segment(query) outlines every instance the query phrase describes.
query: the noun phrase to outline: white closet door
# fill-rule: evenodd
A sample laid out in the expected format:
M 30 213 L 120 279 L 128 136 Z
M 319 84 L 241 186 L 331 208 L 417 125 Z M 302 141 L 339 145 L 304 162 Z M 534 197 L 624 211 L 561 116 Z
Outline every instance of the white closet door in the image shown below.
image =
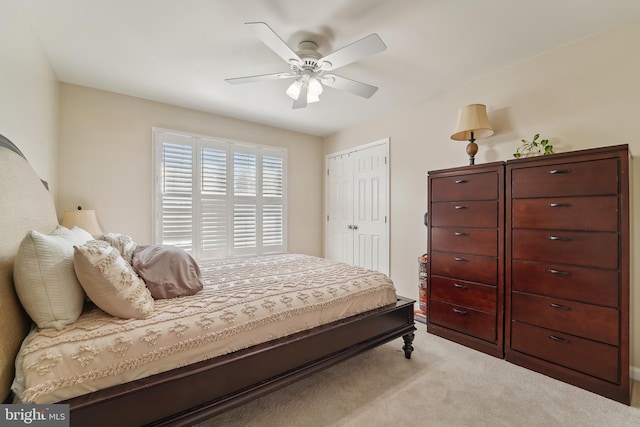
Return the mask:
M 353 232 L 352 228 L 353 220 L 353 164 L 349 154 L 328 158 L 328 186 L 327 209 L 328 217 L 326 234 L 327 244 L 326 257 L 333 260 L 353 264 Z
M 351 152 L 327 156 L 327 190 L 326 205 L 327 218 L 325 254 L 327 258 L 383 272 L 389 274 L 388 197 L 388 141 L 381 142 L 358 148 Z
M 387 273 L 389 269 L 388 263 L 387 208 L 387 182 L 386 149 L 385 145 L 379 145 L 354 153 L 353 157 L 354 167 L 354 198 L 353 202 L 354 210 L 354 264 L 362 267 Z

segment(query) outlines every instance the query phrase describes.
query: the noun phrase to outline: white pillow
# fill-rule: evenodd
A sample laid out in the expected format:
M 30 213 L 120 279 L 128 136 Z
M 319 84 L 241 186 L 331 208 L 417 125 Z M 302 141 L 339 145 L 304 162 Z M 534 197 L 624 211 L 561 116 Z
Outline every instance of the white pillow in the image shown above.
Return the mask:
M 75 274 L 73 261 L 74 245 L 82 244 L 93 238 L 89 233 L 77 227 L 70 230 L 59 225 L 50 235 L 31 230 L 21 242 L 15 259 L 13 276 L 17 294 L 24 308 L 39 328 L 55 328 L 59 330 L 65 326 L 76 321 L 81 314 L 85 298 L 84 292 Z
M 124 234 L 116 233 L 107 233 L 99 237 L 99 240 L 104 240 L 119 251 L 122 257 L 130 264 L 132 264 L 132 259 L 134 251 L 137 247 L 137 243 L 129 236 Z
M 130 264 L 125 261 L 116 248 L 101 240 L 92 240 L 82 245 L 74 247 L 74 265 L 77 276 L 88 297 L 100 308 L 113 316 L 124 318 L 146 318 L 151 314 L 154 308 L 154 301 L 143 280 L 137 276 Z

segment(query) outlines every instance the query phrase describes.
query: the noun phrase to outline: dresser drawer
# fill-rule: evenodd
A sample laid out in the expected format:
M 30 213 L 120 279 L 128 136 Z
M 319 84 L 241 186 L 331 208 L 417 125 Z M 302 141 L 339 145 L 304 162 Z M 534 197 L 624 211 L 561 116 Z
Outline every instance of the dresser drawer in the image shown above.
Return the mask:
M 498 174 L 494 172 L 488 172 L 484 173 L 479 173 L 437 178 L 431 179 L 431 200 L 436 202 L 445 201 L 468 200 L 493 200 L 498 199 Z
M 537 199 L 515 199 L 512 203 L 512 227 L 519 228 L 558 229 L 600 231 L 607 231 L 616 232 L 618 228 L 618 196 L 597 196 L 595 197 L 547 198 Z
M 431 251 L 431 257 L 429 261 L 431 264 L 431 274 L 441 276 L 476 282 L 492 285 L 497 285 L 497 270 L 498 262 L 497 258 L 465 254 Z
M 545 166 L 539 166 L 512 170 L 511 183 L 511 194 L 514 198 L 596 195 L 616 195 L 618 191 L 618 159 L 605 159 L 601 160 L 568 163 Z
M 436 276 L 432 276 L 430 284 L 430 298 L 433 300 L 438 300 L 477 310 L 493 313 L 496 313 L 496 295 L 497 289 L 495 286 L 475 284 L 470 282 Z
M 545 230 L 520 230 L 512 230 L 512 258 L 517 259 L 522 259 L 538 261 L 555 262 L 562 264 L 571 264 L 589 267 L 595 267 L 609 269 L 618 269 L 618 233 Z
M 544 360 L 606 380 L 613 383 L 619 383 L 619 372 L 618 368 L 619 358 L 619 351 L 617 347 L 588 340 L 555 331 L 516 322 L 511 324 L 511 349 L 534 356 Z
M 498 256 L 498 231 L 494 229 L 477 229 L 448 227 L 444 228 L 440 227 L 431 227 L 431 246 L 434 250 L 439 251 L 456 252 L 480 255 L 493 256 Z
M 617 270 L 606 270 L 548 263 L 521 261 L 512 261 L 512 290 L 589 303 L 613 307 L 617 307 L 619 303 L 619 287 Z
M 429 302 L 428 314 L 430 323 L 436 324 L 470 335 L 489 341 L 496 341 L 496 316 L 467 308 L 433 300 Z
M 476 227 L 481 228 L 496 228 L 498 224 L 498 201 L 459 201 L 453 202 L 431 203 L 431 210 L 430 219 L 432 227 L 447 226 Z
M 517 292 L 512 292 L 511 319 L 535 325 L 598 341 L 617 346 L 619 342 L 619 315 L 616 309 L 591 305 L 560 299 L 534 295 Z

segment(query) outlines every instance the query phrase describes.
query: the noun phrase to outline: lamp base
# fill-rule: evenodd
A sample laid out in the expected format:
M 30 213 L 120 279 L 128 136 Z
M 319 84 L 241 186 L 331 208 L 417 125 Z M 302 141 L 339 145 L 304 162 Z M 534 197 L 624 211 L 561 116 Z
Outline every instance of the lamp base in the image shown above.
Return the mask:
M 466 147 L 466 151 L 469 156 L 469 164 L 474 166 L 475 162 L 475 161 L 474 157 L 478 150 L 478 146 L 474 141 L 472 138 Z

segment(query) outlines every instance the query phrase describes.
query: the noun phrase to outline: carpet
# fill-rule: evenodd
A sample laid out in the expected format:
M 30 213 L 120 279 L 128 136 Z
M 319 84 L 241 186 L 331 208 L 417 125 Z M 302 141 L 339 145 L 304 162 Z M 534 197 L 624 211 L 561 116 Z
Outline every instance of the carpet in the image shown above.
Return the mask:
M 201 423 L 197 427 L 227 426 L 231 427 L 334 426 L 506 426 L 546 426 L 555 425 L 587 427 L 592 426 L 640 426 L 640 384 L 635 380 L 632 405 L 628 406 L 575 387 L 427 333 L 424 324 L 418 324 L 411 361 L 404 358 L 401 339 L 393 341 L 254 401 Z

